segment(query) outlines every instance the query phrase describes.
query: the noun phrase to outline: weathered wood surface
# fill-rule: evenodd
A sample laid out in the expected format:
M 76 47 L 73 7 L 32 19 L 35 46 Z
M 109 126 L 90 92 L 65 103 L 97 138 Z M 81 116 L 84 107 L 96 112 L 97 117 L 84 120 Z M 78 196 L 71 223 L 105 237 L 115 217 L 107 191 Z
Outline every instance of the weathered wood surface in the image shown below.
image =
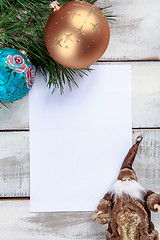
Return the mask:
M 133 97 L 132 95 L 133 101 L 133 128 L 147 128 L 160 127 L 160 78 L 159 80 L 160 73 L 160 62 L 132 62 L 132 81 Z M 28 99 L 28 95 L 26 97 L 11 105 L 11 107 L 8 111 L 6 108 L 0 109 L 0 130 L 14 129 L 25 130 L 29 130 L 29 114 Z M 115 64 L 113 63 L 106 63 L 109 64 Z M 126 64 L 125 62 L 121 64 Z M 122 63 L 117 63 L 120 64 Z
M 10 197 L 21 196 L 29 196 L 29 163 L 30 165 L 29 158 L 29 133 L 27 132 L 1 132 L 0 135 L 0 195 L 1 197 L 5 197 L 10 196 Z
M 21 196 L 28 197 L 29 195 L 29 132 L 1 132 L 0 135 L 0 197 L 17 197 Z M 141 144 L 135 163 L 135 169 L 140 182 L 144 187 L 149 188 L 160 193 L 160 138 L 160 129 L 144 130 L 133 130 L 133 142 L 140 133 L 144 138 Z
M 100 240 L 105 239 L 105 230 L 107 226 L 100 225 L 95 221 L 91 219 L 92 212 L 73 212 L 57 213 L 29 213 L 29 201 L 0 201 L 0 233 L 1 239 L 6 240 L 54 240 L 81 240 L 79 239 L 88 240 Z M 160 231 L 160 213 L 152 214 L 152 219 L 154 223 L 157 230 Z
M 117 17 L 117 21 L 109 23 L 111 31 L 111 40 L 108 49 L 100 59 L 108 62 L 104 64 L 115 64 L 111 61 L 121 61 L 119 64 L 126 64 L 123 61 L 131 61 L 132 67 L 133 93 L 133 128 L 138 128 L 133 130 L 133 142 L 137 135 L 142 134 L 144 138 L 142 142 L 134 165 L 139 181 L 144 187 L 160 193 L 160 128 L 160 98 L 160 61 L 160 46 L 159 42 L 160 38 L 160 0 L 145 0 L 147 1 L 129 0 L 99 0 L 98 5 L 102 7 L 108 5 L 113 5 L 111 9 Z M 0 235 L 2 240 L 63 240 L 67 239 L 72 240 L 78 239 L 89 240 L 100 240 L 105 239 L 105 227 L 97 224 L 90 218 L 92 213 L 88 212 L 66 213 L 51 213 L 41 214 L 29 213 L 29 201 L 6 201 L 0 201 Z M 11 109 L 0 109 L 0 129 L 5 132 L 0 132 L 0 197 L 16 197 L 29 196 L 29 133 L 21 130 L 29 130 L 28 95 L 25 98 L 11 105 Z M 154 214 L 152 219 L 160 233 L 160 214 Z M 134 62 L 137 60 L 144 60 L 141 62 Z M 11 130 L 20 130 L 20 132 L 15 132 Z M 145 128 L 155 128 L 153 129 L 143 129 Z M 5 131 L 8 130 L 12 132 Z
M 160 24 L 159 26 L 160 18 L 160 0 L 147 0 L 143 1 L 135 0 L 101 0 L 102 6 L 108 5 L 112 5 L 113 14 L 117 15 L 117 22 L 109 22 L 110 27 L 111 31 L 111 37 L 108 49 L 102 57 L 101 59 L 106 60 L 114 61 L 121 60 L 119 61 L 130 60 L 160 60 L 160 43 L 159 45 L 160 37 Z
M 132 103 L 133 115 L 132 119 L 133 123 L 133 128 L 153 128 L 160 127 L 160 62 L 148 62 L 144 63 L 142 62 L 138 62 L 140 63 L 133 64 L 132 71 L 132 81 L 133 79 L 132 86 Z
M 0 110 L 0 130 L 9 130 L 9 129 L 13 130 L 17 129 L 17 130 L 21 129 L 26 130 L 29 128 L 29 108 L 28 99 L 28 95 L 22 99 L 16 102 L 8 104 L 6 105 L 10 108 L 9 109 L 2 106 L 2 107 Z

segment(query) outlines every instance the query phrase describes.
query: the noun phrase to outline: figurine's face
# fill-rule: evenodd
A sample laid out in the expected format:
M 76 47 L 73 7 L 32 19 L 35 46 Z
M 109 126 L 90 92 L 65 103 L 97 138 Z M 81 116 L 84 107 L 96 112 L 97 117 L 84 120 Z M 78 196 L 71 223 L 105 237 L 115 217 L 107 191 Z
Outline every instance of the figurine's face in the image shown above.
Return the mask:
M 132 180 L 138 181 L 137 177 L 133 169 L 125 168 L 121 170 L 120 171 L 120 172 L 118 176 L 118 180 L 121 180 L 123 182 L 128 181 L 128 182 Z
M 126 176 L 122 178 L 122 182 L 129 181 L 133 180 L 128 176 Z

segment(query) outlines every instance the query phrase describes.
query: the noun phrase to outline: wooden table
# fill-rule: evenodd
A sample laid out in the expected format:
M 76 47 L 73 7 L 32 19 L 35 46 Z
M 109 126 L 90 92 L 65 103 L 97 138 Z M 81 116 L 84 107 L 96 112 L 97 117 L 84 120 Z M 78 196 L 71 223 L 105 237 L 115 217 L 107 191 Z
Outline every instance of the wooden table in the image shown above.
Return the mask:
M 160 0 L 141 0 L 109 0 L 107 4 L 112 5 L 112 10 L 117 17 L 117 21 L 109 23 L 111 30 L 111 38 L 109 48 L 99 62 L 101 64 L 113 64 L 118 62 L 120 64 L 132 64 L 133 103 L 133 141 L 137 135 L 142 134 L 144 138 L 141 144 L 134 166 L 141 184 L 147 188 L 160 193 L 160 60 Z M 91 219 L 91 212 L 56 213 L 29 213 L 29 156 L 29 134 L 28 95 L 25 98 L 13 104 L 10 110 L 3 108 L 0 112 L 0 195 L 1 199 L 0 204 L 0 239 L 5 240 L 63 240 L 67 239 L 100 240 L 105 239 L 105 226 L 99 225 Z M 153 214 L 153 220 L 160 233 L 160 214 Z M 97 5 L 105 6 L 107 1 L 105 0 L 99 0 Z

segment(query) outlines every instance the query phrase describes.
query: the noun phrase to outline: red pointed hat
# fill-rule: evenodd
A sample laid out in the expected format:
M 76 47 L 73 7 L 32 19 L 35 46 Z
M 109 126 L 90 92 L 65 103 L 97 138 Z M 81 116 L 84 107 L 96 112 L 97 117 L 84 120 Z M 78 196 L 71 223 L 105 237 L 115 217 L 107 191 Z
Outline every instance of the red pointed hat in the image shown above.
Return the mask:
M 142 136 L 138 136 L 136 140 L 136 142 L 130 149 L 124 160 L 122 165 L 121 168 L 120 172 L 118 176 L 118 180 L 122 180 L 124 176 L 130 176 L 130 178 L 136 180 L 137 182 L 137 177 L 135 172 L 132 168 L 132 165 L 136 156 L 138 149 L 138 147 L 143 138 Z

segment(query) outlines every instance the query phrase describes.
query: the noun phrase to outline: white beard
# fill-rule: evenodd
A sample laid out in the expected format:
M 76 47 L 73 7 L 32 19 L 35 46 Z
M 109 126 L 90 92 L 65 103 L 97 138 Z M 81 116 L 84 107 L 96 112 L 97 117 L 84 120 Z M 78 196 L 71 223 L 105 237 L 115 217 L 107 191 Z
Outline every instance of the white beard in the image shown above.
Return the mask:
M 145 190 L 138 182 L 134 180 L 126 181 L 117 180 L 113 185 L 110 190 L 109 192 L 115 196 L 114 199 L 118 196 L 118 197 L 122 197 L 124 193 L 125 194 L 129 196 L 129 197 L 137 199 L 141 201 L 144 201 L 144 198 Z

